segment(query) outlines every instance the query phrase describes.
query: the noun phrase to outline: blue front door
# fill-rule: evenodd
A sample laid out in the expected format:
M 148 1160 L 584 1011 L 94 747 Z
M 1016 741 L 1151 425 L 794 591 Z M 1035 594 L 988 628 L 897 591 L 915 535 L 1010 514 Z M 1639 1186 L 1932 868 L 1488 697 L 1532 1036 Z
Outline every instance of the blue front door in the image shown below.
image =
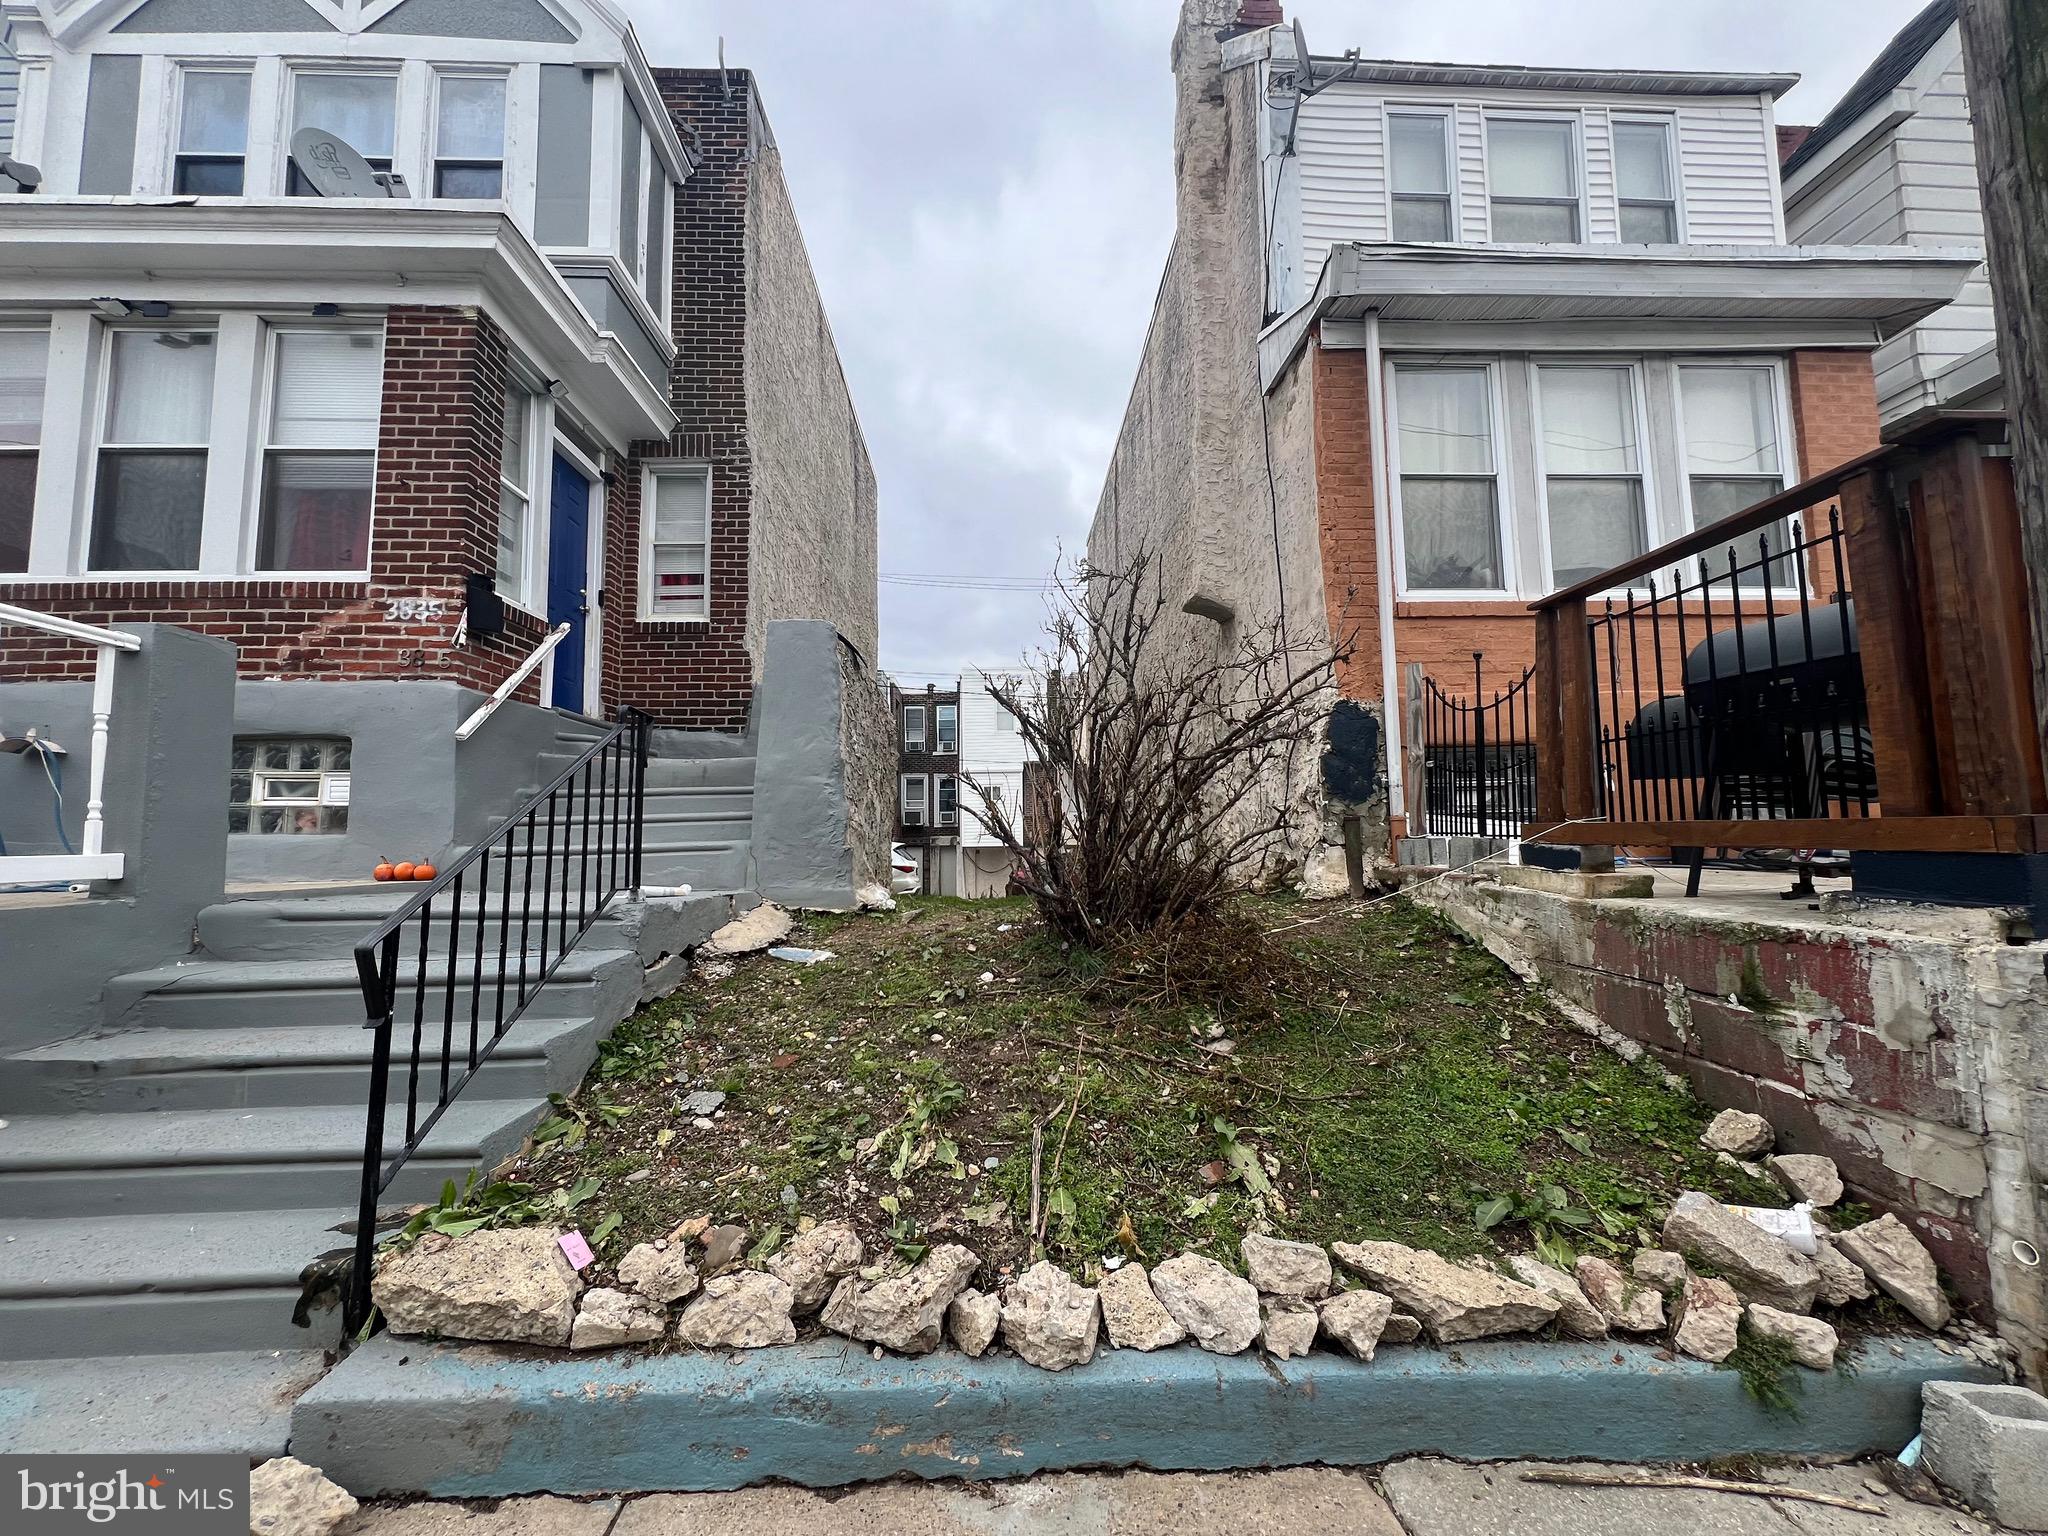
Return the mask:
M 588 527 L 590 483 L 585 476 L 562 456 L 554 456 L 550 518 L 549 569 L 547 617 L 551 629 L 567 622 L 572 630 L 553 653 L 552 704 L 557 708 L 583 712 L 586 628 L 590 604 L 588 589 Z

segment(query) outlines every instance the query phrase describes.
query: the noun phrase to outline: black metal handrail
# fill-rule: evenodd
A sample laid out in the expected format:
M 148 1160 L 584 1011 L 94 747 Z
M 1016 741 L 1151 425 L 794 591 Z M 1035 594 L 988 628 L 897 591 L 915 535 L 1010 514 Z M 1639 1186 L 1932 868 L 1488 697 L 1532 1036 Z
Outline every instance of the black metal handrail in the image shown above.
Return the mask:
M 1483 652 L 1473 652 L 1473 691 L 1469 699 L 1452 696 L 1431 677 L 1423 677 L 1424 815 L 1427 835 L 1518 838 L 1525 823 L 1534 817 L 1537 789 L 1530 689 L 1533 667 L 1487 697 Z
M 379 1199 L 565 959 L 618 895 L 641 886 L 646 765 L 653 721 L 645 713 L 628 707 L 613 726 L 552 781 L 401 906 L 353 949 L 370 1029 L 375 1031 L 354 1262 L 344 1311 L 351 1334 L 369 1319 Z M 411 1043 L 405 1064 L 405 1133 L 395 1150 L 386 1151 L 396 1020 L 410 1014 Z M 494 872 L 503 897 L 492 918 Z M 474 892 L 475 913 L 464 912 L 465 894 Z M 495 946 L 496 963 L 486 974 L 486 954 Z M 408 949 L 410 977 L 399 974 Z M 447 946 L 444 966 L 436 942 Z

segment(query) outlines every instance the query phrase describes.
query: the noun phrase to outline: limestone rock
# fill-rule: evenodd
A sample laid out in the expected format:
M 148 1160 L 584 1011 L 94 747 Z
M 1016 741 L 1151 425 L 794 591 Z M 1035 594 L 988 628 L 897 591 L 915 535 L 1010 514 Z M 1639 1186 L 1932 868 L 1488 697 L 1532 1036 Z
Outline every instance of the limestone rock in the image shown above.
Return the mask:
M 1834 1160 L 1825 1156 L 1802 1154 L 1781 1154 L 1766 1159 L 1766 1166 L 1771 1176 L 1794 1200 L 1808 1203 L 1818 1209 L 1834 1205 L 1844 1195 L 1844 1185 Z
M 667 1314 L 663 1305 L 645 1296 L 616 1289 L 597 1288 L 585 1293 L 573 1327 L 569 1347 L 578 1351 L 649 1342 L 660 1339 L 667 1330 Z
M 1758 1336 L 1786 1344 L 1799 1364 L 1811 1369 L 1824 1371 L 1833 1369 L 1839 1341 L 1836 1330 L 1827 1323 L 1815 1318 L 1787 1313 L 1753 1302 L 1745 1311 L 1751 1328 Z
M 991 1347 L 1001 1322 L 1002 1304 L 998 1297 L 969 1288 L 957 1295 L 947 1308 L 947 1324 L 955 1345 L 971 1358 L 980 1358 Z
M 793 1312 L 800 1316 L 815 1312 L 825 1304 L 839 1280 L 858 1271 L 864 1259 L 864 1246 L 851 1222 L 834 1219 L 797 1236 L 768 1260 L 768 1271 L 790 1287 L 794 1297 Z
M 1261 1324 L 1257 1289 L 1213 1259 L 1185 1253 L 1156 1266 L 1150 1277 L 1157 1299 L 1201 1349 L 1232 1356 L 1248 1348 L 1259 1333 Z
M 868 1285 L 852 1275 L 839 1282 L 820 1319 L 831 1332 L 906 1354 L 921 1355 L 938 1348 L 947 1309 L 981 1265 L 977 1255 L 955 1243 L 932 1248 L 909 1272 Z
M 1417 1316 L 1433 1341 L 1447 1343 L 1537 1330 L 1551 1321 L 1561 1309 L 1557 1300 L 1536 1289 L 1505 1279 L 1486 1270 L 1451 1263 L 1435 1253 L 1383 1241 L 1334 1245 L 1336 1260 L 1391 1297 L 1395 1303 Z
M 524 1343 L 557 1347 L 568 1345 L 582 1283 L 557 1243 L 557 1228 L 478 1231 L 458 1237 L 428 1232 L 409 1250 L 384 1259 L 373 1278 L 373 1299 L 393 1334 L 433 1334 L 444 1338 Z
M 1736 1212 L 1704 1196 L 1683 1196 L 1664 1223 L 1662 1235 L 1666 1247 L 1696 1256 L 1723 1275 L 1745 1299 L 1759 1301 L 1782 1310 L 1799 1313 L 1810 1311 L 1818 1289 L 1818 1275 L 1813 1262 Z
M 1097 1291 L 1077 1284 L 1066 1271 L 1047 1261 L 1039 1261 L 1005 1289 L 1001 1309 L 1003 1340 L 1027 1363 L 1052 1372 L 1087 1363 L 1094 1356 L 1100 1324 Z
M 702 1261 L 704 1273 L 709 1276 L 717 1274 L 736 1266 L 746 1254 L 750 1234 L 747 1226 L 727 1224 L 710 1227 L 703 1235 L 704 1252 Z
M 251 1473 L 249 1520 L 251 1536 L 329 1536 L 357 1513 L 358 1500 L 323 1475 L 320 1470 L 288 1456 L 266 1462 Z
M 793 1297 L 788 1285 L 768 1274 L 747 1271 L 718 1276 L 706 1282 L 701 1294 L 687 1306 L 677 1324 L 676 1335 L 683 1342 L 705 1349 L 750 1349 L 795 1342 L 796 1332 L 791 1316 Z
M 1319 1329 L 1319 1309 L 1311 1302 L 1300 1298 L 1273 1297 L 1264 1301 L 1260 1340 L 1265 1350 L 1277 1360 L 1285 1360 L 1308 1354 L 1314 1343 Z
M 1833 1240 L 1843 1254 L 1864 1271 L 1885 1292 L 1900 1303 L 1925 1326 L 1938 1331 L 1949 1323 L 1952 1310 L 1940 1287 L 1937 1267 L 1930 1253 L 1896 1216 L 1888 1213 L 1872 1222 L 1837 1234 Z
M 1249 1233 L 1240 1244 L 1248 1278 L 1261 1294 L 1296 1299 L 1313 1299 L 1329 1293 L 1334 1275 L 1329 1256 L 1320 1246 L 1274 1239 Z
M 685 1299 L 698 1289 L 699 1275 L 689 1261 L 686 1245 L 680 1242 L 667 1243 L 643 1243 L 630 1250 L 618 1266 L 617 1277 L 620 1286 L 660 1303 L 671 1304 Z
M 1756 1114 L 1730 1109 L 1716 1115 L 1699 1141 L 1708 1150 L 1726 1154 L 1738 1160 L 1756 1158 L 1770 1151 L 1775 1143 L 1775 1133 L 1768 1121 Z
M 1583 1293 L 1616 1331 L 1639 1334 L 1661 1332 L 1666 1320 L 1663 1292 L 1658 1288 L 1628 1276 L 1608 1260 L 1588 1254 L 1577 1261 L 1574 1272 L 1576 1280 Z
M 1608 1333 L 1608 1324 L 1605 1314 L 1592 1304 L 1574 1278 L 1529 1255 L 1517 1255 L 1508 1260 L 1509 1267 L 1522 1282 L 1552 1297 L 1559 1305 L 1557 1320 L 1561 1328 L 1568 1336 L 1588 1340 L 1604 1339 Z
M 1668 1250 L 1644 1249 L 1635 1254 L 1630 1273 L 1640 1283 L 1666 1293 L 1676 1291 L 1690 1274 L 1690 1269 L 1682 1255 Z
M 1674 1348 L 1684 1354 L 1716 1365 L 1727 1359 L 1738 1346 L 1742 1303 L 1732 1286 L 1722 1280 L 1693 1276 L 1686 1281 L 1675 1308 Z
M 765 903 L 744 916 L 718 929 L 703 947 L 701 955 L 715 957 L 728 957 L 755 953 L 780 944 L 790 935 L 794 924 L 788 913 L 772 903 Z
M 1843 1254 L 1832 1239 L 1823 1237 L 1819 1241 L 1819 1250 L 1815 1263 L 1819 1279 L 1816 1299 L 1819 1304 L 1831 1307 L 1841 1307 L 1869 1299 L 1875 1294 L 1869 1277 L 1862 1268 Z
M 1098 1287 L 1105 1329 L 1111 1347 L 1147 1352 L 1177 1344 L 1187 1339 L 1187 1331 L 1160 1302 L 1143 1265 L 1130 1263 L 1104 1275 Z
M 1393 1299 L 1381 1293 L 1365 1289 L 1342 1292 L 1321 1302 L 1319 1317 L 1321 1331 L 1342 1349 L 1361 1361 L 1372 1361 L 1378 1344 L 1412 1342 L 1422 1329 L 1419 1320 L 1395 1313 Z M 1397 1318 L 1403 1326 L 1395 1328 Z

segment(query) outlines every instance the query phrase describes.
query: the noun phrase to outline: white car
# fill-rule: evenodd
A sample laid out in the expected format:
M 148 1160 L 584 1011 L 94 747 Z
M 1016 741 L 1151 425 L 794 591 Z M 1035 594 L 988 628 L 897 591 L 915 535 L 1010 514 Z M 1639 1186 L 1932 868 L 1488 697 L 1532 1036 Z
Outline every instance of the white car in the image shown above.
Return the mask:
M 909 853 L 902 844 L 892 846 L 892 863 L 891 892 L 896 895 L 917 894 L 921 888 L 920 866 L 914 856 Z

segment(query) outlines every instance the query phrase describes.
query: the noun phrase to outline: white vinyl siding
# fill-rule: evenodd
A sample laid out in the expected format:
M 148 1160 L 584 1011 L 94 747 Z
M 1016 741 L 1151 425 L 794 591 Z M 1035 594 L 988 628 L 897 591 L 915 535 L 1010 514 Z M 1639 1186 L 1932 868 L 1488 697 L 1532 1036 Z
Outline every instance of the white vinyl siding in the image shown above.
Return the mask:
M 1779 237 L 1775 212 L 1779 186 L 1775 140 L 1758 106 L 1687 106 L 1678 110 L 1677 119 L 1686 239 L 1691 243 L 1776 243 Z
M 960 727 L 961 777 L 993 790 L 1012 816 L 1023 803 L 1023 772 L 1032 752 L 1012 721 L 1005 730 L 1007 715 L 988 688 L 984 674 L 970 669 L 961 678 Z M 975 815 L 984 802 L 977 790 L 963 783 L 960 787 L 959 841 L 963 847 L 994 847 L 998 843 Z

